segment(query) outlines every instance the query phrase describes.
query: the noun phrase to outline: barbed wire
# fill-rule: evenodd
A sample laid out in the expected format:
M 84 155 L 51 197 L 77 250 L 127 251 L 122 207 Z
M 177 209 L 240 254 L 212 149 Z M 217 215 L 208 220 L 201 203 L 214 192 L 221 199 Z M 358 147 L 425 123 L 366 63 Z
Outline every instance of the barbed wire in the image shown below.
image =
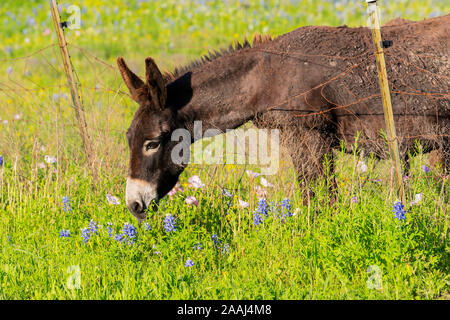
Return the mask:
M 303 54 L 272 50 L 254 47 L 253 50 L 296 59 L 310 59 L 314 58 L 337 59 L 350 62 L 355 60 L 359 60 L 327 80 L 305 91 L 290 96 L 279 103 L 268 107 L 267 111 L 291 112 L 293 117 L 302 118 L 314 116 L 324 116 L 328 113 L 338 110 L 344 110 L 360 121 L 362 114 L 357 114 L 351 111 L 349 107 L 359 104 L 363 105 L 370 117 L 377 117 L 383 115 L 373 113 L 367 103 L 369 100 L 382 97 L 380 93 L 371 94 L 365 97 L 359 97 L 341 80 L 359 67 L 368 63 L 376 54 L 372 51 L 366 51 L 360 54 L 352 56 L 338 56 L 319 54 Z M 20 99 L 20 93 L 69 89 L 67 84 L 43 86 L 26 77 L 37 87 L 31 88 L 23 85 L 8 75 L 10 83 L 0 82 L 0 92 L 13 99 L 15 94 Z M 401 90 L 389 79 L 392 89 L 391 93 L 403 96 L 421 96 L 436 100 L 450 98 L 449 92 L 423 92 L 408 85 L 404 79 L 400 79 L 403 86 L 410 91 Z M 117 67 L 98 57 L 84 48 L 69 43 L 69 46 L 79 51 L 93 69 L 98 63 L 106 67 L 99 72 L 93 73 L 97 83 L 103 83 L 101 76 L 108 69 L 116 71 Z M 339 81 L 340 84 L 355 100 L 345 104 L 340 104 L 326 96 L 324 91 L 327 86 L 335 81 Z M 57 44 L 51 44 L 24 56 L 6 59 L 0 59 L 0 61 L 10 63 L 29 59 L 38 55 L 50 67 L 56 72 L 60 69 L 49 61 L 43 52 L 57 46 Z M 386 50 L 385 55 L 392 59 L 414 68 L 418 72 L 422 72 L 441 79 L 450 79 L 448 75 L 436 73 L 419 66 Z M 332 106 L 324 110 L 317 110 L 317 106 L 311 105 L 306 96 L 319 88 L 323 99 Z M 79 84 L 80 88 L 100 92 L 109 93 L 118 96 L 130 96 L 127 92 L 120 89 L 107 86 L 86 86 Z M 310 110 L 283 109 L 282 106 L 290 105 L 293 100 L 303 96 L 305 104 L 309 106 Z M 379 84 L 372 81 L 366 70 L 366 79 L 371 87 Z M 425 58 L 437 58 L 433 55 L 418 54 L 414 56 Z M 417 114 L 409 115 L 404 111 L 403 116 L 421 117 L 430 115 Z M 405 110 L 408 110 L 408 104 L 405 99 Z M 407 76 L 412 76 L 416 73 L 410 72 Z M 409 138 L 416 138 L 421 136 L 414 135 Z M 444 133 L 437 136 L 449 136 Z

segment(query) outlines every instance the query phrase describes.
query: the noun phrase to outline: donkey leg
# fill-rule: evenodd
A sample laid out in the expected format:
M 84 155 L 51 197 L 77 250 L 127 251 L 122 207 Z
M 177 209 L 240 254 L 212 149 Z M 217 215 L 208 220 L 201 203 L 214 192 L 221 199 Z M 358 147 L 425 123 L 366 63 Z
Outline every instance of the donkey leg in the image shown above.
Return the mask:
M 334 192 L 336 189 L 336 183 L 334 179 L 334 162 L 332 150 L 333 142 L 330 138 L 323 135 L 315 130 L 305 131 L 307 130 L 298 130 L 292 136 L 291 142 L 288 146 L 294 166 L 297 172 L 297 178 L 300 184 L 306 189 L 303 195 L 304 202 L 309 203 L 310 199 L 315 196 L 315 194 L 310 185 L 313 180 L 321 177 L 325 177 L 325 169 L 323 165 L 324 157 L 326 154 L 330 162 L 330 165 L 328 174 L 332 175 L 329 187 Z

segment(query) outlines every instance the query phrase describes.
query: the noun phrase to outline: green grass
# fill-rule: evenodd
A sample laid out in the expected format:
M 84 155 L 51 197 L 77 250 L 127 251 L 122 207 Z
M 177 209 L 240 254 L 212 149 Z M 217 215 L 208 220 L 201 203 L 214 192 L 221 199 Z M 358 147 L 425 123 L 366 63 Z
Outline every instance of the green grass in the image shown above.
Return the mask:
M 70 100 L 53 94 L 69 94 L 56 46 L 31 55 L 56 41 L 46 2 L 31 1 L 18 5 L 16 1 L 5 1 L 0 6 L 0 155 L 4 156 L 4 164 L 0 169 L 0 299 L 371 299 L 449 299 L 448 184 L 438 167 L 425 174 L 420 167 L 429 163 L 418 147 L 405 188 L 409 204 L 419 192 L 424 195 L 421 204 L 406 207 L 406 221 L 397 221 L 392 211 L 395 198 L 390 191 L 391 178 L 385 162 L 378 163 L 370 157 L 364 159 L 370 170 L 359 175 L 355 167 L 361 158 L 356 145 L 351 155 L 338 150 L 336 174 L 339 190 L 335 204 L 331 205 L 325 179 L 315 183 L 316 196 L 308 206 L 302 203 L 302 189 L 297 183 L 289 160 L 282 161 L 279 174 L 266 177 L 275 187 L 267 189 L 267 201 L 278 204 L 289 198 L 294 216 L 280 219 L 271 214 L 259 227 L 252 224 L 258 198 L 255 187 L 260 184 L 259 178 L 252 180 L 244 172 L 248 169 L 259 171 L 255 166 L 216 165 L 212 166 L 190 165 L 179 180 L 185 191 L 162 201 L 162 209 L 147 220 L 153 229 L 147 231 L 135 221 L 124 205 L 125 178 L 128 164 L 128 150 L 124 133 L 137 106 L 117 89 L 125 90 L 117 71 L 110 67 L 118 54 L 125 57 L 142 74 L 144 57 L 152 55 L 163 68 L 171 69 L 212 49 L 217 49 L 257 32 L 278 35 L 307 24 L 365 25 L 365 4 L 335 4 L 330 1 L 245 1 L 207 1 L 207 6 L 192 5 L 193 1 L 152 1 L 126 6 L 120 1 L 78 1 L 84 23 L 78 35 L 73 31 L 67 31 L 73 63 L 82 84 L 81 90 L 91 138 L 94 142 L 98 177 L 95 188 L 86 166 Z M 449 13 L 449 5 L 438 1 L 401 1 L 383 7 L 383 21 L 398 16 L 422 20 L 431 13 Z M 129 222 L 138 228 L 135 245 L 122 244 L 108 236 L 107 225 L 111 222 L 116 235 Z M 101 226 L 86 244 L 82 240 L 81 229 L 87 227 L 91 218 Z M 167 233 L 163 226 L 166 213 L 176 217 L 176 231 Z M 201 189 L 189 188 L 187 179 L 198 174 L 207 186 Z M 184 202 L 187 195 L 196 196 L 200 205 L 192 207 Z M 106 193 L 117 196 L 122 203 L 116 206 L 108 203 Z M 62 199 L 69 197 L 72 211 L 63 211 Z M 44 162 L 46 154 L 57 158 L 55 165 Z M 70 238 L 59 238 L 62 228 L 70 230 Z M 102 63 L 75 47 L 83 48 L 106 63 Z M 217 249 L 212 238 L 216 233 L 222 244 Z M 222 187 L 234 194 L 231 199 L 222 195 Z M 25 26 L 28 17 L 35 17 L 36 25 Z M 249 202 L 249 208 L 239 207 L 239 199 Z M 194 267 L 184 267 L 187 258 L 195 262 Z M 53 32 L 50 36 L 42 34 L 47 27 Z M 229 245 L 229 252 L 222 252 L 224 244 Z M 202 250 L 192 248 L 200 241 Z M 73 288 L 79 278 L 79 288 Z

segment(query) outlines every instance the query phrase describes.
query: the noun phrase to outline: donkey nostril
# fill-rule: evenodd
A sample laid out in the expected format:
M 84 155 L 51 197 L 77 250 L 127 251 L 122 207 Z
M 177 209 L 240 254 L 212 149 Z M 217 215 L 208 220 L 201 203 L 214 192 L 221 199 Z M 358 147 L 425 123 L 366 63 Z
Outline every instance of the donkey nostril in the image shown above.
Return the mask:
M 142 204 L 139 202 L 134 202 L 132 206 L 133 212 L 136 213 L 141 213 L 143 208 Z

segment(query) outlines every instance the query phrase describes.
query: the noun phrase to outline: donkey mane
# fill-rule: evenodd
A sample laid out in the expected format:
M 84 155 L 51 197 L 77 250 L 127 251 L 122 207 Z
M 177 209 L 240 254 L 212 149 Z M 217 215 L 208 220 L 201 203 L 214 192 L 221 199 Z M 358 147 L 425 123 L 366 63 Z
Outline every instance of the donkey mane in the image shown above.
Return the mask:
M 224 48 L 219 51 L 215 50 L 211 52 L 211 51 L 204 55 L 200 58 L 191 62 L 187 65 L 182 67 L 176 67 L 173 72 L 165 72 L 163 76 L 166 82 L 167 83 L 172 81 L 178 78 L 186 73 L 202 66 L 207 63 L 239 51 L 244 49 L 251 48 L 271 41 L 274 39 L 269 35 L 255 34 L 251 45 L 246 38 L 242 44 L 237 41 L 233 44 L 229 44 L 228 48 Z

